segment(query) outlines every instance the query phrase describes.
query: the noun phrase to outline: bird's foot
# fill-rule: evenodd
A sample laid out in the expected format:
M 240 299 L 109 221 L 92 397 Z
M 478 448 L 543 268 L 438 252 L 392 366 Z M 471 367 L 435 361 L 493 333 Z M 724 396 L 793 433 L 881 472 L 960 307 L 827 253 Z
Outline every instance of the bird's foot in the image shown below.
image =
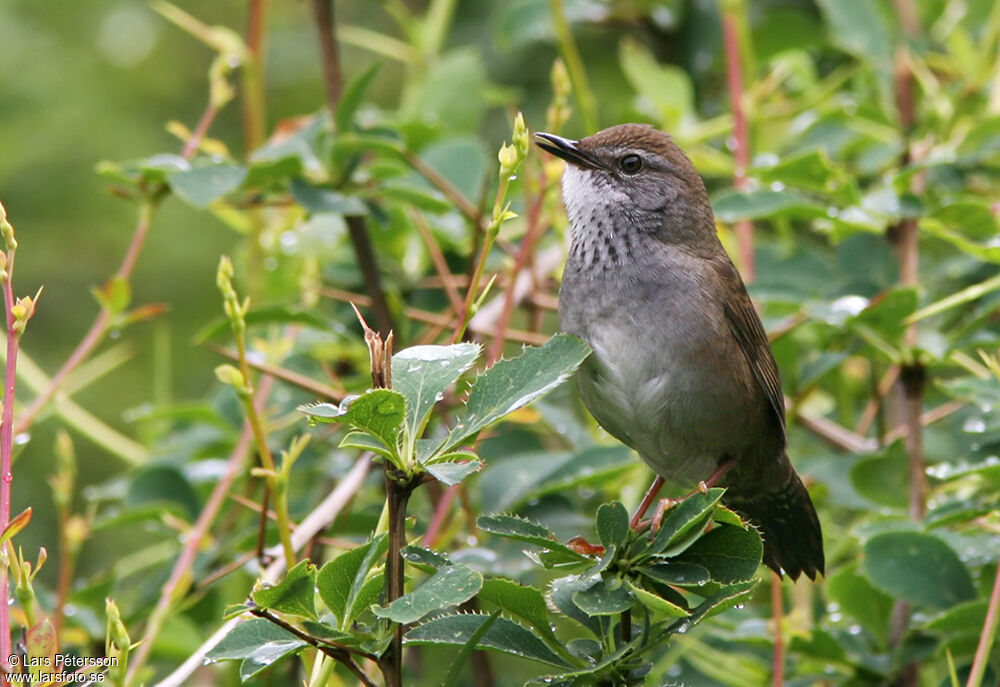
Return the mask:
M 680 500 L 667 497 L 660 500 L 650 522 L 651 535 L 655 535 L 659 530 L 667 511 L 672 508 L 680 502 Z

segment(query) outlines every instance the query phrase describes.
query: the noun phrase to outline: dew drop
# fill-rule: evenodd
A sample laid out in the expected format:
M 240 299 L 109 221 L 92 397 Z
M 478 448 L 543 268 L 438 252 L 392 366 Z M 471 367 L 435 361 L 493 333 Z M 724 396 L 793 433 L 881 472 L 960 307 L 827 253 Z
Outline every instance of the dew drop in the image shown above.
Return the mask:
M 784 183 L 779 181 L 775 181 L 770 184 L 770 190 L 778 192 L 784 191 L 786 187 Z
M 27 432 L 23 432 L 14 436 L 13 441 L 15 445 L 23 445 L 28 443 L 31 438 L 31 434 Z
M 970 417 L 963 423 L 962 430 L 968 433 L 983 433 L 986 429 L 986 423 L 981 417 Z

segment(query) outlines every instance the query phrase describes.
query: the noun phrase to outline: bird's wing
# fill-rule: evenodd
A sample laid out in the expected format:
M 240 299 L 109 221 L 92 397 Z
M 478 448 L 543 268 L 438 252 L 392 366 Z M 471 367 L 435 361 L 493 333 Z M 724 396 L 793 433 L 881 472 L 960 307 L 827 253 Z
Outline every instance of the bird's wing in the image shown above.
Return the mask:
M 784 402 L 780 374 L 763 326 L 759 317 L 753 306 L 739 273 L 727 256 L 715 262 L 717 272 L 724 286 L 724 292 L 727 296 L 723 304 L 727 323 L 743 355 L 768 401 L 780 426 L 783 436 L 785 431 Z

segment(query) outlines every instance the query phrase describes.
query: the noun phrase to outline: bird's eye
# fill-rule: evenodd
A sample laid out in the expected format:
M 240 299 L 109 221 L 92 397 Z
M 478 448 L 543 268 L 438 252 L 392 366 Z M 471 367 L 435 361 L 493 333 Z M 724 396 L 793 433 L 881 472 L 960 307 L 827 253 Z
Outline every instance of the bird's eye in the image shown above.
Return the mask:
M 639 172 L 642 168 L 643 164 L 642 159 L 639 155 L 633 154 L 629 154 L 622 157 L 619 163 L 621 170 L 627 174 L 633 175 Z

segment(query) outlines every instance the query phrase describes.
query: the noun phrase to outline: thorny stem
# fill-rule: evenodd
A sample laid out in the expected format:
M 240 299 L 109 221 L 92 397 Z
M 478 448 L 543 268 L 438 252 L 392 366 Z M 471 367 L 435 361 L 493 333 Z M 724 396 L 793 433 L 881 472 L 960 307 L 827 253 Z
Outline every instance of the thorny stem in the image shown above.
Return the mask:
M 733 116 L 733 151 L 735 159 L 734 187 L 741 191 L 746 189 L 748 181 L 746 174 L 749 166 L 749 145 L 746 116 L 743 107 L 743 93 L 744 87 L 735 12 L 735 8 L 725 8 L 722 19 L 726 61 L 727 81 Z M 755 280 L 755 260 L 753 248 L 753 226 L 750 220 L 745 219 L 739 221 L 735 227 L 739 251 L 741 272 L 745 281 L 749 283 Z
M 388 549 L 386 563 L 386 606 L 404 594 L 404 563 L 401 551 L 406 542 L 405 531 L 406 507 L 417 482 L 399 482 L 391 472 L 391 468 L 386 468 L 385 486 L 388 509 Z M 379 661 L 387 687 L 402 687 L 402 647 L 403 625 L 398 623 L 394 630 L 392 642 Z

